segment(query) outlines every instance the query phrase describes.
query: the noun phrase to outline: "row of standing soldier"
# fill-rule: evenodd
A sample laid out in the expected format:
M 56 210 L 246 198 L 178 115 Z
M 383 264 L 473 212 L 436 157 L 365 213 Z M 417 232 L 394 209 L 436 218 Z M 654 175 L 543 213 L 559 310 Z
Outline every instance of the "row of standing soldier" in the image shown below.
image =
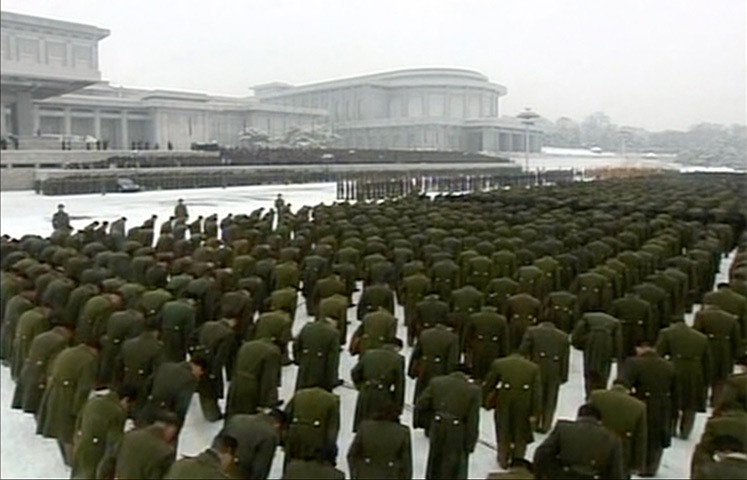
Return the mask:
M 456 248 L 444 230 L 435 226 L 420 233 L 388 240 L 364 232 L 366 240 L 340 234 L 342 244 L 326 233 L 339 231 L 340 213 L 350 209 L 350 224 L 363 226 L 361 215 L 378 220 L 378 205 L 326 207 L 296 213 L 280 208 L 283 218 L 275 228 L 273 214 L 229 217 L 220 222 L 221 236 L 231 249 L 217 241 L 217 229 L 199 221 L 190 225 L 190 238 L 176 238 L 174 230 L 188 219 L 181 201 L 171 222 L 164 222 L 156 247 L 152 248 L 155 217 L 123 236 L 124 224 L 98 240 L 84 229 L 74 235 L 60 227 L 51 239 L 52 246 L 28 238 L 21 249 L 3 257 L 14 275 L 35 281 L 32 289 L 21 290 L 14 313 L 25 299 L 36 314 L 15 320 L 11 358 L 18 380 L 36 336 L 51 322 L 74 327 L 73 340 L 93 375 L 88 385 L 135 386 L 133 415 L 144 426 L 155 420 L 161 408 L 175 412 L 177 431 L 183 422 L 191 393 L 197 390 L 207 420 L 223 418 L 216 401 L 223 395 L 223 370 L 229 380 L 226 418 L 276 407 L 280 366 L 290 363 L 288 349 L 299 289 L 306 299 L 307 312 L 319 320 L 304 326 L 294 343 L 294 360 L 300 364 L 296 396 L 287 403 L 286 458 L 302 462 L 333 459 L 339 425 L 339 399 L 329 392 L 338 385 L 338 346 L 347 343 L 346 312 L 359 277 L 365 286 L 357 307 L 360 325 L 350 340 L 350 350 L 362 356 L 351 377 L 361 391 L 354 424 L 362 434 L 364 420 L 396 419 L 403 406 L 404 362 L 396 352 L 394 298 L 404 306 L 409 342 L 415 342 L 407 373 L 416 379 L 414 426 L 429 429 L 431 444 L 427 475 L 465 477 L 468 454 L 476 445 L 476 415 L 481 404 L 496 409 L 499 465 L 506 467 L 522 456 L 533 429 L 549 431 L 559 386 L 567 378 L 568 340 L 583 350 L 587 394 L 606 387 L 612 359 L 622 362 L 638 350 L 620 371 L 621 382 L 642 398 L 651 386 L 637 383 L 635 363 L 654 356 L 671 378 L 655 387 L 669 390 L 669 411 L 683 411 L 682 435 L 688 435 L 689 412 L 703 407 L 680 403 L 683 374 L 675 375 L 693 361 L 677 362 L 677 329 L 684 329 L 678 319 L 710 285 L 721 253 L 733 247 L 740 224 L 702 224 L 685 239 L 688 226 L 675 215 L 661 214 L 640 224 L 641 236 L 618 233 L 617 243 L 591 240 L 573 250 L 568 272 L 560 266 L 569 237 L 553 252 L 553 238 L 540 241 L 548 254 L 540 257 L 524 245 L 537 246 L 531 227 L 512 237 L 498 234 L 493 242 L 477 239 L 469 248 Z M 626 470 L 654 473 L 671 431 L 666 417 L 648 414 L 647 452 L 641 463 L 626 462 Z M 631 298 L 649 308 L 629 322 L 621 301 Z M 744 351 L 742 334 L 734 329 L 731 358 Z M 388 408 L 365 406 L 385 389 Z M 712 372 L 703 354 L 699 393 Z M 48 261 L 61 266 L 71 279 L 40 266 Z M 408 199 L 400 209 L 422 209 L 422 199 Z M 727 311 L 731 306 L 712 294 L 704 299 Z M 69 451 L 71 427 L 65 432 L 46 431 L 61 438 Z M 135 372 L 146 381 L 123 382 L 123 371 Z M 83 386 L 71 410 L 80 411 L 86 390 Z M 384 363 L 376 358 L 394 358 L 391 368 L 369 372 Z M 45 402 L 41 397 L 40 432 L 45 433 Z M 665 295 L 656 302 L 641 287 Z M 655 350 L 672 358 L 674 365 L 658 358 Z M 88 261 L 73 252 L 77 241 Z M 133 359 L 126 359 L 127 347 L 135 344 Z M 141 355 L 148 342 L 156 354 Z M 42 263 L 28 257 L 27 250 L 37 253 Z M 740 317 L 731 318 L 732 323 L 744 322 L 743 304 Z M 157 367 L 159 356 L 172 360 Z M 454 449 L 454 434 L 464 440 Z M 462 352 L 467 366 L 458 367 Z M 703 353 L 718 347 L 711 342 Z

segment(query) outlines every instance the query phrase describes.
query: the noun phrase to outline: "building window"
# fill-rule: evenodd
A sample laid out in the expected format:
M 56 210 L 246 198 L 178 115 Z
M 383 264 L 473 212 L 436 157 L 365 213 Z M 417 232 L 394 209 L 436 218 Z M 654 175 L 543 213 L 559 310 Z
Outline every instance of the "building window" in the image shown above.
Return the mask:
M 464 101 L 462 95 L 453 95 L 450 100 L 450 117 L 455 118 L 464 118 Z
M 415 117 L 415 118 L 423 116 L 422 101 L 421 97 L 418 95 L 416 96 L 410 96 L 408 100 L 408 107 L 407 116 L 410 117 Z
M 39 41 L 35 39 L 22 38 L 18 38 L 17 43 L 19 55 L 19 59 L 21 62 L 38 63 L 39 61 Z
M 75 46 L 73 51 L 75 66 L 79 68 L 86 68 L 91 69 L 93 64 L 92 57 L 92 51 L 91 47 L 87 46 Z
M 444 116 L 444 94 L 432 94 L 428 96 L 428 112 L 429 116 L 434 117 L 440 117 Z
M 54 66 L 59 66 L 63 67 L 67 66 L 67 47 L 65 44 L 58 42 L 50 42 L 52 41 L 46 43 L 47 59 L 47 64 Z
M 9 35 L 3 34 L 0 38 L 0 48 L 2 57 L 0 57 L 4 60 L 8 60 L 11 58 L 10 54 L 10 50 Z
M 39 116 L 39 129 L 42 134 L 54 134 L 56 135 L 63 134 L 63 118 L 58 116 Z

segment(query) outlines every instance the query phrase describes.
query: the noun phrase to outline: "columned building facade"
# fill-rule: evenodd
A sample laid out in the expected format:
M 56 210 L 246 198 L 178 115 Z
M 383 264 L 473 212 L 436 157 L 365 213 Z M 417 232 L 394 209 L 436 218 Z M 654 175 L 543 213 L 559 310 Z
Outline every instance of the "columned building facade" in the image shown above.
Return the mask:
M 254 86 L 254 96 L 234 97 L 175 91 L 119 87 L 100 80 L 98 43 L 109 35 L 109 31 L 97 27 L 1 11 L 0 135 L 13 140 L 20 149 L 59 149 L 60 140 L 74 141 L 78 149 L 91 142 L 102 141 L 111 149 L 130 149 L 133 145 L 188 150 L 192 143 L 215 142 L 227 146 L 239 145 L 241 133 L 250 130 L 280 139 L 293 129 L 312 133 L 317 129 L 332 130 L 336 138 L 334 146 L 367 149 L 410 149 L 496 152 L 525 151 L 526 128 L 515 118 L 501 117 L 499 100 L 508 90 L 477 71 L 454 68 L 413 68 L 298 86 L 281 83 Z M 541 149 L 541 132 L 531 129 L 530 133 L 531 151 Z
M 261 102 L 292 107 L 319 108 L 328 111 L 330 127 L 340 136 L 339 145 L 352 148 L 421 149 L 494 152 L 524 150 L 525 128 L 516 118 L 500 117 L 499 99 L 508 92 L 504 86 L 490 82 L 485 75 L 472 70 L 452 68 L 412 68 L 297 86 L 281 83 L 272 83 L 253 87 L 255 94 Z M 541 131 L 530 129 L 531 151 L 538 151 L 541 146 Z

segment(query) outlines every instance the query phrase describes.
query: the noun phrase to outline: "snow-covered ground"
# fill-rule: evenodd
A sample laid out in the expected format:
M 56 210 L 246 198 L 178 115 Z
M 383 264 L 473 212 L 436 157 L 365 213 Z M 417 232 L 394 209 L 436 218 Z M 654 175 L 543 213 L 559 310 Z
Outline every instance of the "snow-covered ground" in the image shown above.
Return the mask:
M 278 192 L 295 207 L 335 201 L 335 184 L 307 184 L 303 185 L 258 186 L 223 189 L 178 190 L 132 194 L 85 195 L 58 197 L 47 197 L 28 192 L 1 192 L 0 199 L 2 203 L 0 233 L 18 237 L 26 232 L 47 235 L 51 232 L 51 216 L 58 203 L 64 203 L 76 229 L 94 220 L 113 220 L 122 215 L 128 216 L 128 226 L 138 225 L 152 214 L 158 215 L 159 220 L 169 217 L 178 198 L 184 198 L 191 216 L 248 212 L 259 207 L 270 208 Z M 69 478 L 69 470 L 62 462 L 56 441 L 36 436 L 34 417 L 10 408 L 14 387 L 7 368 L 0 368 L 0 478 Z M 341 397 L 342 422 L 339 440 L 338 467 L 347 472 L 346 454 L 352 439 L 352 424 L 356 395 L 351 386 L 350 371 L 356 360 L 345 351 L 341 356 L 340 374 L 346 383 L 334 391 Z M 665 451 L 658 478 L 688 478 L 691 453 L 703 430 L 707 414 L 698 414 L 694 430 L 688 442 L 674 438 L 671 447 Z M 179 454 L 193 455 L 205 449 L 220 427 L 220 423 L 209 423 L 204 420 L 196 395 L 192 402 L 179 443 Z M 469 474 L 471 478 L 485 478 L 489 471 L 499 470 L 496 459 L 493 413 L 481 409 L 480 442 L 470 458 Z M 578 406 L 583 402 L 582 356 L 580 352 L 573 350 L 571 358 L 569 382 L 561 388 L 557 418 L 573 419 Z M 420 429 L 413 432 L 414 478 L 424 478 L 429 443 Z M 290 366 L 283 369 L 281 397 L 287 401 L 291 396 L 295 384 L 296 366 Z M 406 409 L 401 422 L 412 425 L 411 409 L 414 382 L 407 379 Z M 299 307 L 294 326 L 294 334 L 309 320 L 299 295 Z M 279 451 L 275 458 L 270 478 L 280 478 L 283 454 Z M 397 306 L 396 316 L 400 321 L 399 336 L 406 339 L 402 308 Z M 717 282 L 726 277 L 730 257 L 723 260 Z M 349 336 L 358 327 L 353 308 L 348 313 L 351 323 Z M 529 459 L 545 435 L 537 435 L 528 452 Z M 405 347 L 403 352 L 408 359 L 411 348 Z M 692 315 L 688 315 L 688 321 L 692 323 Z
M 676 157 L 669 155 L 661 155 L 656 158 L 644 158 L 639 154 L 630 154 L 623 156 L 615 152 L 608 152 L 594 153 L 587 149 L 560 148 L 554 147 L 543 147 L 542 152 L 529 154 L 529 170 L 542 169 L 569 169 L 574 168 L 578 170 L 607 167 L 642 168 L 662 168 L 679 170 L 682 166 L 676 162 Z M 525 157 L 522 152 L 512 152 L 505 154 L 508 158 L 519 164 L 524 165 Z

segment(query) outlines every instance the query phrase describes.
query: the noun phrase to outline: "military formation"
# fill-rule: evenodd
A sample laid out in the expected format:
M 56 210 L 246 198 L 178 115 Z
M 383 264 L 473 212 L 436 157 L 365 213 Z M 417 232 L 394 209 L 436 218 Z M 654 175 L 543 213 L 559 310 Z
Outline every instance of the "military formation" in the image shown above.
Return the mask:
M 411 193 L 396 199 L 291 208 L 279 194 L 272 210 L 192 218 L 182 199 L 156 232 L 157 215 L 127 230 L 125 217 L 74 230 L 62 204 L 53 218 L 51 236 L 2 237 L 0 357 L 16 384 L 12 406 L 35 416 L 39 436 L 55 439 L 72 478 L 268 478 L 278 447 L 283 450 L 282 478 L 345 478 L 337 459 L 345 457 L 351 478 L 413 478 L 413 456 L 425 456 L 425 478 L 469 478 L 469 458 L 478 445 L 481 411 L 494 411 L 496 478 L 625 478 L 655 475 L 673 437 L 689 438 L 698 413 L 713 409 L 692 459 L 692 478 L 733 478 L 747 469 L 747 254 L 745 177 L 737 175 L 662 175 L 650 177 L 430 197 Z M 205 422 L 222 422 L 220 431 L 200 455 L 177 459 L 178 443 L 195 393 Z M 583 352 L 584 401 L 575 420 L 555 418 L 562 385 L 569 381 L 571 349 Z M 341 428 L 340 388 L 357 390 L 352 441 L 347 452 L 338 451 Z M 714 285 L 723 257 L 736 249 L 726 282 Z M 281 399 L 280 390 L 288 368 L 296 370 L 293 395 Z M 429 452 L 412 451 L 413 428 L 428 436 Z M 356 358 L 351 372 L 341 372 L 340 357 L 348 354 Z M 544 438 L 529 460 L 526 449 L 538 438 Z M 406 395 L 406 382 L 414 382 L 413 396 Z M 311 318 L 299 326 L 298 310 Z M 690 312 L 696 317 L 692 326 L 684 321 Z

